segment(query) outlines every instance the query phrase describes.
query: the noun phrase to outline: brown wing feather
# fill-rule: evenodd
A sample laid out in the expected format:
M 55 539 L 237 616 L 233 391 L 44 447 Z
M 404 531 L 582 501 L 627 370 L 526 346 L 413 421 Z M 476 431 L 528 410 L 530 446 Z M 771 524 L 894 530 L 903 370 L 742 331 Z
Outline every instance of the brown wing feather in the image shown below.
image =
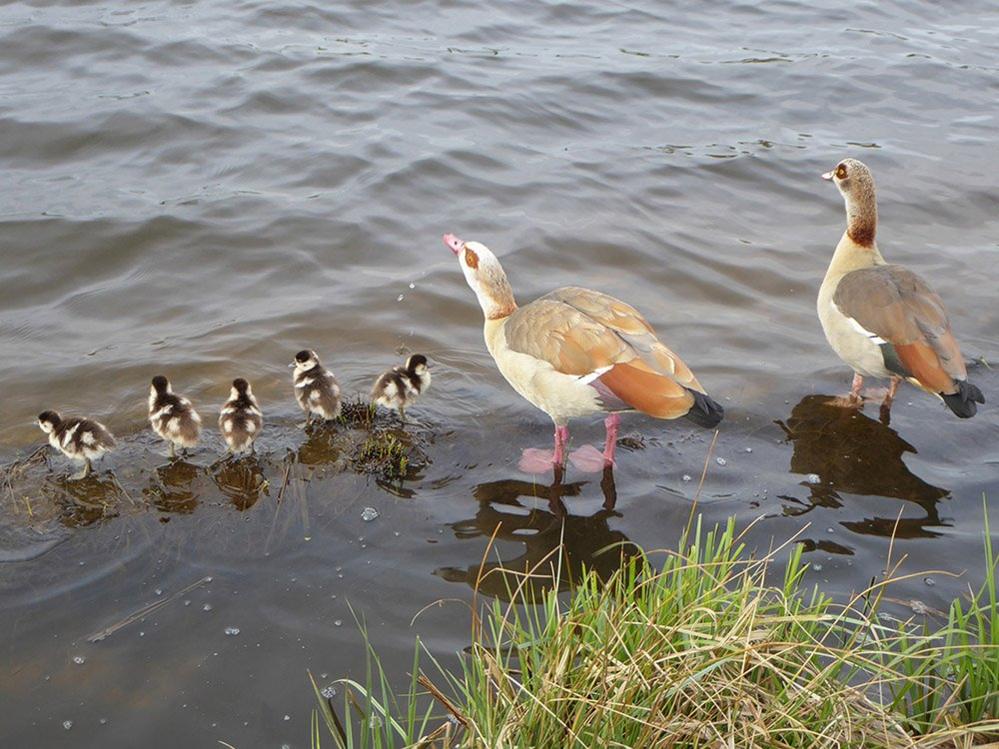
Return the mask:
M 553 292 L 515 311 L 507 320 L 504 330 L 507 344 L 511 349 L 546 361 L 561 373 L 582 376 L 610 368 L 598 378 L 617 398 L 636 409 L 660 418 L 675 418 L 687 413 L 696 400 L 687 388 L 705 392 L 682 360 L 658 340 L 653 329 L 636 309 L 608 295 L 575 287 L 567 287 Z
M 634 361 L 629 364 L 618 364 L 600 377 L 600 381 L 612 391 L 616 396 L 636 409 L 654 417 L 670 419 L 686 415 L 694 403 L 694 397 L 690 391 L 677 383 L 670 377 L 650 370 L 639 361 Z
M 953 335 L 942 299 L 915 273 L 896 265 L 885 265 L 849 272 L 839 283 L 833 301 L 842 313 L 854 319 L 865 329 L 891 344 L 900 361 L 919 383 L 935 392 L 951 393 L 955 391 L 954 380 L 966 379 L 966 367 L 958 345 Z
M 651 369 L 668 375 L 677 382 L 703 393 L 704 389 L 681 358 L 659 340 L 653 328 L 637 309 L 607 294 L 578 287 L 564 287 L 553 291 L 540 299 L 557 301 L 574 309 L 592 320 L 609 329 L 627 344 L 633 354 L 644 361 Z

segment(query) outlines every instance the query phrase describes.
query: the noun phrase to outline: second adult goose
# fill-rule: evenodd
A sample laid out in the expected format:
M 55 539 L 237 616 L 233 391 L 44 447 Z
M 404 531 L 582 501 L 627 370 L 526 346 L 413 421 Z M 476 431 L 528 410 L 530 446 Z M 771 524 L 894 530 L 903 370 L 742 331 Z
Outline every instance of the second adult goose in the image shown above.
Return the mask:
M 886 263 L 876 244 L 877 208 L 874 178 L 868 166 L 850 157 L 840 162 L 834 170 L 821 176 L 834 182 L 845 199 L 847 227 L 837 246 L 820 289 L 817 302 L 818 316 L 831 347 L 855 372 L 850 398 L 859 403 L 863 377 L 890 378 L 890 387 L 881 408 L 886 419 L 901 378 L 941 399 L 959 418 L 973 417 L 984 397 L 980 389 L 968 381 L 965 363 L 941 299 L 922 278 L 902 266 Z
M 484 334 L 487 347 L 502 374 L 517 392 L 552 418 L 555 428 L 553 463 L 564 466 L 569 419 L 605 412 L 606 441 L 603 457 L 606 464 L 613 465 L 620 413 L 635 410 L 660 419 L 686 417 L 702 427 L 715 427 L 723 417 L 723 408 L 710 398 L 684 362 L 661 342 L 650 325 L 635 308 L 606 294 L 578 287 L 562 287 L 522 307 L 517 306 L 509 282 L 497 258 L 485 245 L 446 234 L 443 242 L 456 255 L 467 282 L 476 295 L 485 316 Z

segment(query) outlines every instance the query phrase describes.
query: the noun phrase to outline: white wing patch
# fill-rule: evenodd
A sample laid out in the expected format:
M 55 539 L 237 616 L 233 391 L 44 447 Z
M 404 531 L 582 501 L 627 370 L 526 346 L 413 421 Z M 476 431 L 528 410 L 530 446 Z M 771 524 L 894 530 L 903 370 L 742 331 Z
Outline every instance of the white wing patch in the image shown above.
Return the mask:
M 604 374 L 612 369 L 614 365 L 609 365 L 604 367 L 599 368 L 593 372 L 579 377 L 579 381 L 583 384 L 589 384 L 597 379 Z
M 888 342 L 876 334 L 866 329 L 855 319 L 846 314 L 833 302 L 832 305 L 849 323 L 853 329 L 873 342 L 874 344 L 880 346 Z

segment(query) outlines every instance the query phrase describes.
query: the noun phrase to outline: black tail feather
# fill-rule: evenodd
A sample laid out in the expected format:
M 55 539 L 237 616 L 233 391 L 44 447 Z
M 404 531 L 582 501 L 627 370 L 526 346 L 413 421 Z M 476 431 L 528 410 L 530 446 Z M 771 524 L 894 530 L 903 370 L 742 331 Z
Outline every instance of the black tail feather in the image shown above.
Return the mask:
M 985 404 L 984 395 L 978 387 L 966 381 L 956 381 L 957 392 L 952 394 L 940 394 L 945 403 L 955 415 L 961 418 L 970 418 L 976 415 L 977 409 L 976 403 Z
M 722 406 L 706 395 L 691 389 L 687 390 L 694 396 L 694 403 L 688 412 L 685 417 L 700 426 L 707 428 L 712 428 L 718 425 L 721 421 L 724 415 L 724 410 Z

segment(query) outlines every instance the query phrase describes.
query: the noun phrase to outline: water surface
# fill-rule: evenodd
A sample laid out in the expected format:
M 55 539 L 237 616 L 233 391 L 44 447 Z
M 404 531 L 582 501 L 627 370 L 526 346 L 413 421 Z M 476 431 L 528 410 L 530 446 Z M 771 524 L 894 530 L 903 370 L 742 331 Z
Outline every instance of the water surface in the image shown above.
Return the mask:
M 468 627 L 466 602 L 498 522 L 489 564 L 540 559 L 564 536 L 569 567 L 608 564 L 595 553 L 606 544 L 669 547 L 686 524 L 704 465 L 709 466 L 697 505 L 710 522 L 735 514 L 760 548 L 798 533 L 809 549 L 810 579 L 839 595 L 861 588 L 887 565 L 890 533 L 903 572 L 938 568 L 965 576 L 917 575 L 894 594 L 936 608 L 981 579 L 982 499 L 999 481 L 999 376 L 982 364 L 971 370 L 990 402 L 973 421 L 960 421 L 923 393 L 904 389 L 887 427 L 871 405 L 860 415 L 829 408 L 825 397 L 847 390 L 850 374 L 826 346 L 813 308 L 817 289 L 844 222 L 841 199 L 818 175 L 849 154 L 870 164 L 879 183 L 882 252 L 929 278 L 946 301 L 966 359 L 999 359 L 997 282 L 999 15 L 993 5 L 783 3 L 389 3 L 325 6 L 277 2 L 9 3 L 0 7 L 0 458 L 14 460 L 42 442 L 33 417 L 46 407 L 98 417 L 123 444 L 95 485 L 72 487 L 59 457 L 26 494 L 4 491 L 0 530 L 0 734 L 10 746 L 202 745 L 305 747 L 312 699 L 306 668 L 322 682 L 362 673 L 363 655 L 348 604 L 364 617 L 389 666 L 404 674 L 416 634 L 444 659 L 468 645 Z M 520 449 L 547 445 L 551 426 L 502 381 L 482 343 L 480 311 L 439 235 L 447 230 L 482 241 L 499 253 L 521 302 L 568 283 L 598 288 L 637 305 L 728 411 L 718 442 L 690 425 L 627 416 L 613 480 L 570 470 L 563 487 L 517 470 Z M 414 413 L 430 459 L 399 486 L 352 470 L 336 438 L 299 433 L 286 364 L 305 345 L 318 350 L 349 392 L 365 392 L 376 372 L 417 350 L 433 360 L 434 389 Z M 147 381 L 162 371 L 213 417 L 235 375 L 250 379 L 267 415 L 259 462 L 231 469 L 215 466 L 217 439 L 185 463 L 169 466 L 144 423 Z M 601 445 L 596 421 L 573 425 L 575 439 Z

